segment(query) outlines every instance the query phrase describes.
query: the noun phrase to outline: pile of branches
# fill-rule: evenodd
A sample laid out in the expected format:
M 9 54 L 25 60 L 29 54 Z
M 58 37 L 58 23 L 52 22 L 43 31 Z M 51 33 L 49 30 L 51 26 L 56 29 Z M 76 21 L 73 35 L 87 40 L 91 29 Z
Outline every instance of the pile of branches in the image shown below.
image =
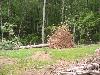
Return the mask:
M 60 69 L 55 68 L 57 69 L 52 72 L 56 75 L 100 75 L 100 56 L 94 55 L 96 56 L 93 56 L 87 59 L 83 60 L 80 62 L 74 63 L 76 64 L 70 64 L 68 68 L 67 66 L 65 69 L 65 67 Z
M 69 28 L 67 26 L 61 25 L 63 26 L 59 26 L 55 31 L 53 35 L 51 36 L 50 37 L 48 40 L 49 47 L 52 48 L 60 48 L 58 49 L 65 48 L 69 48 L 73 47 L 74 43 L 73 44 L 73 39 L 71 33 L 69 32 Z

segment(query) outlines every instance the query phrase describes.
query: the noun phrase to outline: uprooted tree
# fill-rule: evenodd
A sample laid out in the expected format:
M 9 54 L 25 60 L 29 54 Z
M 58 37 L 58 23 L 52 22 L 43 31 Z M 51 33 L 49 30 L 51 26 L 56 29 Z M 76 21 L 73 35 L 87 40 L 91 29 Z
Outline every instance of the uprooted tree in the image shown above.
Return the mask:
M 68 26 L 62 25 L 63 26 L 59 26 L 55 31 L 53 35 L 49 37 L 48 42 L 50 48 L 70 48 L 74 46 L 72 34 L 70 32 Z
M 58 49 L 65 48 L 69 48 L 74 47 L 73 37 L 69 30 L 69 27 L 65 25 L 61 25 L 63 26 L 60 26 L 56 28 L 55 29 L 54 33 L 49 37 L 47 44 L 31 45 L 25 46 L 20 46 L 20 48 L 30 48 L 37 47 L 35 48 L 40 47 L 48 47 L 49 45 L 49 48 L 54 48 Z

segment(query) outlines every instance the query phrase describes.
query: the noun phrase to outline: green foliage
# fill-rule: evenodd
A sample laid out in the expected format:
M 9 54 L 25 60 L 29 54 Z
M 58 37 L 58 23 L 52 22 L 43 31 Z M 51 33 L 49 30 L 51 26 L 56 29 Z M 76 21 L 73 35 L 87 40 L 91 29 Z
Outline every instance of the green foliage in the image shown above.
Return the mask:
M 14 35 L 14 29 L 13 28 L 16 27 L 16 25 L 12 24 L 6 22 L 6 23 L 4 23 L 4 25 L 1 28 L 3 35 L 6 33 L 8 33 L 8 36 L 6 36 L 6 38 L 4 38 L 4 36 L 3 36 L 3 41 L 2 42 L 0 42 L 0 49 L 3 49 L 3 50 L 13 50 L 13 49 L 18 49 L 18 47 L 22 44 L 19 41 L 18 37 L 17 37 Z M 7 38 L 8 37 L 8 38 Z
M 37 43 L 40 39 L 40 37 L 38 35 L 34 34 L 31 34 L 27 35 L 27 36 L 20 39 L 20 41 L 21 41 L 23 45 L 32 44 Z
M 93 40 L 97 42 L 100 41 L 100 33 L 97 33 L 93 35 Z
M 100 32 L 100 2 L 99 2 L 100 0 L 90 0 L 92 1 L 84 0 L 64 0 L 64 4 L 62 0 L 47 0 L 46 7 L 45 25 L 45 37 L 46 37 L 50 34 L 51 34 L 54 27 L 55 25 L 55 27 L 62 22 L 62 15 L 63 17 L 63 22 L 69 23 L 68 24 L 72 33 L 74 34 L 76 44 L 77 42 L 82 43 L 88 43 L 85 41 L 90 41 L 90 38 L 92 42 L 96 42 L 99 41 L 97 40 L 94 34 L 99 34 Z M 19 36 L 23 44 L 24 42 L 25 46 L 27 44 L 31 41 L 34 42 L 41 42 L 41 40 L 36 41 L 38 40 L 35 38 L 41 39 L 42 20 L 43 6 L 43 0 L 22 0 L 3 0 L 1 6 L 2 4 L 2 17 L 3 27 L 1 27 L 2 30 L 0 32 L 3 31 L 4 33 L 7 32 L 11 35 L 13 35 L 14 34 Z M 6 37 L 9 35 L 7 34 L 3 35 Z M 29 36 L 31 37 L 26 38 L 27 34 Z M 15 27 L 14 24 L 17 25 L 15 29 L 14 27 Z M 39 34 L 37 35 L 33 35 L 33 34 Z M 74 29 L 75 27 L 75 31 L 74 33 Z M 31 36 L 31 34 L 34 36 Z M 28 38 L 30 39 L 28 41 Z M 89 37 L 88 35 L 89 32 Z M 24 36 L 25 38 L 23 38 Z M 33 40 L 31 39 L 35 39 Z
M 49 27 L 45 28 L 45 32 L 47 35 L 51 35 L 57 28 L 58 27 L 53 25 L 51 26 L 47 26 Z
M 11 49 L 12 50 L 14 46 L 14 45 L 11 41 L 7 40 L 9 41 L 3 40 L 3 44 L 1 41 L 0 47 L 2 47 L 0 49 L 8 50 L 6 49 L 10 50 Z
M 95 15 L 97 14 L 93 12 L 88 10 L 89 11 L 84 12 L 86 11 L 82 12 L 80 12 L 79 15 L 75 15 L 75 17 L 71 18 L 68 19 L 67 22 L 70 27 L 71 29 L 72 27 L 72 31 L 74 34 L 75 40 L 76 42 L 79 41 L 80 41 L 80 44 L 85 43 L 87 43 L 87 41 L 90 42 L 90 41 L 94 42 L 95 41 L 92 39 L 96 39 L 92 37 L 92 35 L 95 35 L 92 33 L 96 31 L 94 31 L 97 25 L 98 22 L 99 24 L 99 19 L 98 21 L 99 17 L 100 16 Z M 73 31 L 74 27 L 75 27 L 75 34 Z M 96 41 L 98 39 L 95 40 Z
M 9 32 L 10 34 L 13 33 L 14 35 L 13 30 L 13 28 L 17 25 L 12 24 L 6 22 L 6 24 L 5 22 L 3 26 L 2 27 L 2 31 L 5 32 Z
M 3 50 L 11 50 L 18 49 L 19 46 L 22 45 L 19 41 L 17 37 L 14 38 L 10 40 L 3 39 L 3 42 L 0 42 L 0 49 Z

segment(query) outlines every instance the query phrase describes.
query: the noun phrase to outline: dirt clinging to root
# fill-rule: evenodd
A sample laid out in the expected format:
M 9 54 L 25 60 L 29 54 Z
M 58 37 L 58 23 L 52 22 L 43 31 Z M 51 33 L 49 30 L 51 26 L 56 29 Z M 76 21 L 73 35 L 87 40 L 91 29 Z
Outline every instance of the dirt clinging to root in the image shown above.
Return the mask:
M 70 32 L 68 27 L 64 25 L 60 26 L 59 26 L 55 32 L 54 32 L 52 36 L 50 36 L 49 40 L 48 38 L 48 43 L 50 48 L 61 48 L 59 49 L 64 48 L 70 48 L 74 46 L 72 34 Z

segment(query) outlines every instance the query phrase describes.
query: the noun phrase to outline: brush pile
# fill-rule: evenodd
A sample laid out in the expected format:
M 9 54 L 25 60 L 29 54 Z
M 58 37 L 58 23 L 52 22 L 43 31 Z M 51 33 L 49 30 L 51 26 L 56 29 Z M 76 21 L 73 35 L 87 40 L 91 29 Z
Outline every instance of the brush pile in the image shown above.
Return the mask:
M 100 55 L 97 55 L 97 52 L 94 54 L 96 55 L 90 56 L 90 57 L 86 59 L 82 59 L 81 61 L 76 61 L 76 62 L 72 64 L 68 64 L 70 65 L 66 67 L 67 66 L 63 67 L 56 67 L 56 69 L 52 72 L 56 75 L 100 75 Z M 100 48 L 96 49 L 96 51 L 99 51 L 100 51 Z
M 71 33 L 69 31 L 68 27 L 63 25 L 64 26 L 59 26 L 52 36 L 50 36 L 49 40 L 48 38 L 48 43 L 50 48 L 54 48 L 58 49 L 59 47 L 59 49 L 64 48 L 69 48 L 73 47 L 73 43 L 74 45 L 73 40 Z

